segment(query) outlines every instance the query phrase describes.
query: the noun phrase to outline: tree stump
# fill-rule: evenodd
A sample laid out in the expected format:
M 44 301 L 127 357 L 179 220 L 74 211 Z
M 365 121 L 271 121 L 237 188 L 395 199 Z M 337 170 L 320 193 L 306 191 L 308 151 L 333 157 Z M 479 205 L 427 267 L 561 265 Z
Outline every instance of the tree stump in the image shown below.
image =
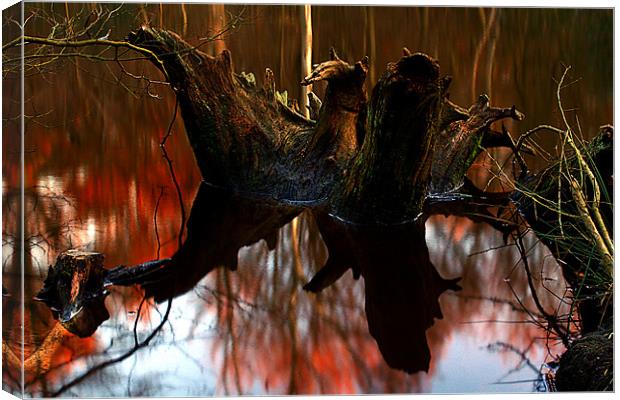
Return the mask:
M 575 341 L 569 349 L 561 356 L 560 363 L 555 379 L 558 391 L 578 391 L 582 392 L 603 391 L 613 391 L 613 372 L 614 368 L 613 357 L 614 353 L 613 344 L 613 338 L 609 331 L 605 333 L 589 335 Z
M 319 64 L 300 84 L 307 85 L 326 80 L 326 93 L 319 111 L 313 106 L 315 120 L 306 119 L 286 102 L 286 92 L 276 92 L 272 70 L 267 68 L 262 89 L 258 87 L 253 74 L 234 72 L 231 54 L 226 50 L 214 58 L 194 48 L 173 32 L 143 27 L 128 35 L 129 43 L 148 49 L 159 58 L 151 60 L 163 71 L 176 93 L 189 141 L 204 179 L 208 182 L 240 192 L 265 195 L 273 199 L 328 207 L 330 212 L 346 220 L 361 223 L 393 224 L 416 219 L 421 215 L 427 194 L 459 190 L 468 169 L 483 147 L 511 146 L 512 142 L 507 133 L 496 134 L 489 129 L 492 122 L 506 118 L 522 119 L 523 115 L 514 108 L 491 108 L 488 96 L 482 95 L 472 107 L 465 109 L 449 101 L 448 90 L 451 78 L 440 76 L 439 63 L 428 55 L 403 49 L 403 55 L 396 63 L 390 63 L 367 101 L 365 81 L 370 62 L 367 57 L 353 64 L 343 61 L 331 48 L 329 60 Z
M 64 252 L 59 255 L 54 266 L 50 266 L 42 289 L 34 299 L 44 302 L 51 310 L 54 317 L 69 331 L 80 337 L 87 337 L 93 334 L 101 323 L 110 317 L 103 301 L 108 292 L 102 287 L 106 271 L 103 266 L 104 257 L 101 253 L 81 251 L 73 249 Z

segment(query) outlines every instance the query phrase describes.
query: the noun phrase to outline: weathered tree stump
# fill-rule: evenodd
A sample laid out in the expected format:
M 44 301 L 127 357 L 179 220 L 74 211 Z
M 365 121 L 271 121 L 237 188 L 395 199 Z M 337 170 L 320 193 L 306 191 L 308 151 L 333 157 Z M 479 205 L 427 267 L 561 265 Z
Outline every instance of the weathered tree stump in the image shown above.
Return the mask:
M 437 61 L 422 53 L 411 54 L 406 48 L 399 62 L 391 63 L 366 100 L 365 80 L 369 65 L 367 57 L 352 65 L 340 59 L 332 48 L 329 60 L 319 64 L 301 83 L 328 82 L 323 103 L 311 95 L 313 120 L 306 118 L 286 102 L 286 93 L 276 91 L 273 73 L 267 68 L 261 88 L 252 74 L 234 72 L 230 53 L 226 50 L 214 58 L 191 46 L 174 33 L 144 27 L 130 34 L 128 41 L 153 52 L 155 65 L 162 69 L 176 93 L 190 143 L 204 180 L 210 183 L 202 185 L 190 216 L 187 239 L 178 252 L 169 259 L 143 264 L 135 268 L 122 266 L 103 275 L 94 268 L 97 258 L 88 264 L 63 255 L 50 273 L 41 297 L 59 311 L 60 320 L 81 334 L 87 334 L 103 314 L 95 309 L 91 321 L 80 315 L 89 298 L 102 302 L 102 284 L 142 284 L 147 294 L 159 301 L 184 293 L 213 268 L 223 265 L 235 270 L 238 248 L 264 238 L 272 246 L 278 229 L 306 207 L 312 206 L 323 219 L 321 230 L 330 248 L 330 260 L 306 289 L 319 290 L 336 281 L 349 267 L 366 280 L 368 324 L 389 364 L 410 372 L 428 368 L 428 350 L 423 334 L 435 317 L 441 316 L 436 297 L 448 287 L 431 266 L 424 241 L 423 214 L 430 193 L 454 192 L 463 188 L 464 176 L 483 144 L 507 145 L 513 142 L 490 131 L 490 123 L 503 118 L 523 118 L 515 109 L 493 109 L 484 95 L 468 110 L 448 101 L 449 77 L 441 77 Z M 402 247 L 416 250 L 401 257 L 391 257 L 386 265 L 383 256 L 367 251 L 364 258 L 351 258 L 354 253 L 378 241 L 397 254 Z M 433 307 L 418 321 L 398 321 L 411 305 L 427 302 Z M 333 216 L 368 228 L 360 231 L 349 227 L 335 229 L 346 239 L 330 237 Z M 249 197 L 244 200 L 234 196 L 240 192 Z M 399 225 L 397 232 L 385 227 Z M 67 291 L 73 281 L 76 289 Z
M 319 64 L 301 83 L 306 84 L 327 80 L 326 94 L 315 121 L 306 119 L 282 101 L 283 95 L 276 91 L 272 72 L 267 68 L 263 88 L 258 88 L 253 75 L 233 72 L 231 56 L 227 50 L 217 57 L 211 57 L 194 48 L 174 33 L 150 28 L 142 28 L 129 35 L 129 42 L 150 50 L 159 57 L 154 64 L 161 68 L 160 59 L 178 98 L 188 136 L 203 177 L 206 181 L 244 193 L 262 193 L 273 199 L 327 205 L 330 212 L 348 220 L 365 223 L 399 223 L 420 217 L 427 194 L 458 190 L 469 167 L 483 146 L 509 146 L 512 142 L 506 132 L 499 134 L 490 130 L 491 123 L 504 118 L 522 119 L 523 115 L 513 107 L 505 109 L 490 107 L 488 97 L 482 96 L 468 111 L 448 100 L 449 77 L 440 77 L 438 62 L 423 53 L 411 54 L 406 48 L 399 62 L 389 64 L 386 72 L 373 89 L 371 99 L 367 102 L 364 85 L 369 62 L 367 57 L 352 65 L 340 59 L 332 48 L 329 60 Z
M 87 337 L 93 334 L 99 325 L 110 317 L 104 302 L 107 293 L 103 284 L 106 271 L 103 266 L 104 256 L 100 253 L 75 250 L 68 250 L 59 255 L 54 266 L 50 266 L 43 287 L 34 299 L 44 302 L 48 305 L 56 319 L 69 331 L 80 337 Z
M 588 297 L 580 306 L 584 331 L 593 330 L 607 314 L 595 281 L 587 281 L 583 255 L 574 251 L 573 243 L 557 236 L 559 213 L 549 208 L 539 208 L 534 198 L 552 198 L 558 186 L 570 235 L 581 236 L 577 206 L 571 202 L 570 184 L 555 166 L 518 183 L 535 195 L 531 197 L 506 193 L 485 193 L 465 178 L 468 170 L 483 148 L 508 147 L 527 170 L 508 131 L 494 132 L 490 124 L 505 118 L 520 120 L 525 117 L 515 108 L 494 108 L 485 94 L 467 109 L 449 101 L 450 77 L 440 75 L 439 63 L 428 55 L 404 49 L 402 58 L 389 65 L 367 99 L 365 80 L 370 60 L 349 64 L 331 50 L 329 60 L 319 64 L 301 83 L 328 82 L 324 101 L 309 93 L 311 120 L 302 115 L 296 102 L 288 102 L 286 92 L 276 92 L 273 71 L 266 69 L 261 88 L 252 73 L 235 73 L 230 52 L 225 50 L 215 58 L 204 53 L 171 32 L 144 27 L 128 35 L 129 42 L 151 51 L 153 63 L 162 70 L 177 96 L 189 140 L 205 183 L 201 186 L 188 222 L 188 235 L 182 246 L 171 258 L 105 271 L 101 254 L 71 250 L 60 255 L 37 298 L 47 304 L 64 327 L 81 337 L 90 336 L 109 315 L 104 305 L 105 285 L 142 285 L 147 295 L 160 302 L 189 291 L 207 273 L 220 266 L 236 269 L 238 249 L 262 239 L 273 249 L 279 228 L 310 206 L 329 251 L 328 261 L 304 288 L 315 293 L 336 282 L 349 269 L 365 280 L 365 306 L 369 329 L 388 365 L 411 373 L 428 369 L 431 357 L 424 332 L 442 315 L 437 297 L 446 290 L 458 290 L 457 279 L 443 279 L 432 265 L 425 241 L 424 220 L 433 213 L 466 215 L 478 222 L 487 222 L 505 233 L 515 227 L 500 221 L 488 212 L 487 206 L 505 206 L 511 200 L 516 201 L 525 218 L 564 267 L 564 274 L 573 288 L 580 287 Z M 598 169 L 610 194 L 613 179 L 611 133 L 607 128 L 583 150 Z M 606 228 L 613 236 L 612 202 L 600 204 Z M 593 270 L 609 269 L 609 260 L 594 258 Z M 575 170 L 575 156 L 562 161 Z M 592 247 L 586 236 L 580 247 Z
M 613 333 L 609 332 L 588 335 L 575 341 L 572 345 L 561 357 L 555 379 L 558 391 L 578 391 L 582 392 L 603 391 L 613 391 L 614 361 L 614 352 Z

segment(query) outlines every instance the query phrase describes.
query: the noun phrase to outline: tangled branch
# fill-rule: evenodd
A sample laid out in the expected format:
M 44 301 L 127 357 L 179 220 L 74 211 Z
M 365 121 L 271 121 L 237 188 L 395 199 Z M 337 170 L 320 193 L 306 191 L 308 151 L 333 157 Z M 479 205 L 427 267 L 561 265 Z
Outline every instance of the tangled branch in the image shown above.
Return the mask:
M 110 9 L 99 4 L 91 7 L 84 7 L 71 16 L 67 10 L 65 16 L 43 8 L 35 8 L 25 19 L 23 24 L 9 19 L 4 21 L 16 24 L 24 34 L 14 38 L 3 44 L 3 77 L 19 73 L 22 68 L 27 77 L 36 74 L 44 74 L 63 60 L 73 60 L 80 58 L 94 62 L 113 63 L 118 67 L 119 72 L 115 72 L 108 68 L 117 83 L 129 91 L 134 97 L 138 97 L 136 88 L 129 88 L 122 80 L 123 75 L 144 84 L 143 92 L 151 98 L 161 98 L 150 90 L 152 85 L 168 85 L 168 74 L 162 60 L 166 55 L 158 55 L 147 48 L 130 43 L 127 39 L 111 39 L 112 30 L 111 23 L 114 18 L 120 15 L 123 5 Z M 237 15 L 230 15 L 227 24 L 218 31 L 200 38 L 196 46 L 174 53 L 179 55 L 202 47 L 208 43 L 222 39 L 228 34 L 239 27 L 244 21 L 244 9 Z M 137 73 L 131 72 L 126 63 L 151 60 L 163 75 L 163 79 L 156 79 Z M 49 27 L 47 36 L 25 35 L 26 25 L 40 19 Z M 22 47 L 24 53 L 11 51 Z

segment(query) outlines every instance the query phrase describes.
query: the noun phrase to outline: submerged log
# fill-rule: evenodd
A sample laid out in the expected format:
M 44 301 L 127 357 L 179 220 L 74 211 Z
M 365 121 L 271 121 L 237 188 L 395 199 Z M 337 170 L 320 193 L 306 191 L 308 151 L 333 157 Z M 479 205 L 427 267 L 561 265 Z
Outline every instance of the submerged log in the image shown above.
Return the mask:
M 103 282 L 106 272 L 103 266 L 104 255 L 99 253 L 76 250 L 69 250 L 59 255 L 54 266 L 50 266 L 43 287 L 34 299 L 44 302 L 51 310 L 54 317 L 69 331 L 80 337 L 87 337 L 93 334 L 99 325 L 110 317 L 104 303 L 107 292 L 104 288 Z

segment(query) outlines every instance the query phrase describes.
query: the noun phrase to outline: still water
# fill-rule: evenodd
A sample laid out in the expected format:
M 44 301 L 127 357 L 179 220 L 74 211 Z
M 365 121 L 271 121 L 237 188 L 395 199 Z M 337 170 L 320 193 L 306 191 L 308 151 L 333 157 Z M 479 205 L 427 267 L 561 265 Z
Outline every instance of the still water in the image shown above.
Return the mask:
M 365 283 L 349 273 L 318 295 L 301 290 L 329 256 L 312 214 L 305 212 L 280 228 L 273 251 L 262 240 L 248 246 L 258 213 L 242 199 L 224 199 L 203 187 L 180 117 L 174 123 L 167 147 L 181 191 L 184 208 L 194 223 L 183 239 L 196 243 L 182 275 L 196 282 L 172 302 L 168 321 L 149 345 L 127 358 L 98 371 L 63 393 L 69 396 L 124 396 L 325 393 L 494 392 L 526 392 L 544 388 L 538 373 L 564 349 L 522 309 L 535 310 L 518 253 L 493 229 L 462 218 L 434 216 L 426 224 L 422 251 L 400 236 L 378 235 L 359 250 L 375 263 L 425 269 L 405 261 L 407 253 L 428 251 L 429 268 L 445 279 L 461 278 L 462 291 L 444 291 L 425 304 L 416 294 L 399 314 L 404 322 L 427 321 L 438 305 L 443 318 L 422 324 L 422 344 L 431 352 L 428 370 L 411 375 L 389 368 L 370 332 L 365 310 Z M 144 340 L 160 322 L 168 304 L 143 303 L 141 289 L 113 287 L 106 301 L 111 316 L 91 338 L 79 339 L 60 327 L 43 304 L 32 301 L 58 253 L 72 247 L 104 253 L 106 266 L 131 265 L 173 254 L 177 250 L 181 208 L 159 145 L 169 126 L 175 102 L 168 87 L 155 84 L 151 89 L 160 99 L 126 90 L 137 83 L 124 77 L 120 84 L 118 66 L 68 58 L 26 78 L 25 173 L 25 312 L 23 316 L 26 396 L 45 396 L 97 365 L 127 352 L 137 339 Z M 481 93 L 487 93 L 497 106 L 515 105 L 526 114 L 526 121 L 506 123 L 514 137 L 542 123 L 560 125 L 554 88 L 564 65 L 571 65 L 574 84 L 566 88 L 564 102 L 573 121 L 577 114 L 585 137 L 594 134 L 599 125 L 612 122 L 612 12 L 603 10 L 312 7 L 312 63 L 325 60 L 329 46 L 335 46 L 341 58 L 352 61 L 371 56 L 370 82 L 374 84 L 388 62 L 397 59 L 403 46 L 430 54 L 440 61 L 443 73 L 452 74 L 451 100 L 466 107 Z M 276 6 L 173 5 L 125 5 L 111 21 L 110 38 L 122 39 L 130 29 L 145 23 L 174 30 L 193 42 L 222 28 L 232 16 L 243 12 L 244 23 L 203 49 L 212 53 L 231 49 L 235 71 L 254 71 L 260 82 L 265 66 L 274 70 L 278 89 L 286 89 L 292 98 L 300 98 L 302 7 Z M 15 131 L 19 103 L 4 101 L 3 173 L 3 285 L 9 294 L 3 297 L 3 388 L 18 393 L 21 332 L 18 225 L 19 201 L 18 136 L 5 133 Z M 549 254 L 530 238 L 535 283 L 544 306 L 561 314 L 571 312 L 561 299 L 568 294 L 559 269 Z M 225 264 L 237 261 L 237 272 L 217 267 L 204 278 L 191 263 L 192 254 Z M 83 5 L 27 4 L 27 13 L 37 8 L 53 13 L 77 12 Z M 133 72 L 161 78 L 149 64 L 132 63 Z M 45 34 L 46 23 L 36 17 L 27 28 L 33 34 Z M 17 81 L 5 79 L 5 93 L 18 97 Z M 473 177 L 485 171 L 483 156 L 471 171 Z M 542 136 L 541 143 L 551 151 L 556 141 Z

